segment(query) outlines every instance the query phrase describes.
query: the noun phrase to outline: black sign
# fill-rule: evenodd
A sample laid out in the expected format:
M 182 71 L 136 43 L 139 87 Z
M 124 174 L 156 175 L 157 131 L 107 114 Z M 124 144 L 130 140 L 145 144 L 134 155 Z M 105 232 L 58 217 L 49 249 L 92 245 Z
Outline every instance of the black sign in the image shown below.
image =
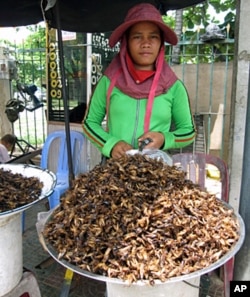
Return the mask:
M 249 297 L 250 295 L 250 281 L 231 281 L 230 284 L 230 297 Z
M 92 34 L 92 62 L 91 79 L 91 83 L 93 87 L 97 84 L 99 80 L 102 76 L 106 68 L 112 60 L 115 55 L 119 52 L 119 44 L 117 44 L 114 48 L 110 48 L 108 44 L 109 36 L 110 36 L 110 32 L 105 32 L 107 33 L 96 33 Z

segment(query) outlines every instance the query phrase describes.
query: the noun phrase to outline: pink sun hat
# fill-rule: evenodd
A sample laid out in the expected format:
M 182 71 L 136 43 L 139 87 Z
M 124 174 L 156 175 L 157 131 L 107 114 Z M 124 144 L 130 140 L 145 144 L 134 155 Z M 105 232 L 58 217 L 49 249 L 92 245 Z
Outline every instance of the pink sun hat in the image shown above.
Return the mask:
M 163 33 L 164 42 L 165 41 L 173 45 L 177 45 L 178 39 L 174 31 L 163 22 L 162 17 L 160 13 L 156 8 L 156 7 L 148 3 L 141 3 L 136 5 L 129 10 L 125 18 L 124 22 L 113 31 L 109 39 L 109 43 L 110 47 L 114 47 L 117 42 L 121 40 L 122 37 L 129 27 L 139 22 L 148 21 L 152 22 L 158 26 Z

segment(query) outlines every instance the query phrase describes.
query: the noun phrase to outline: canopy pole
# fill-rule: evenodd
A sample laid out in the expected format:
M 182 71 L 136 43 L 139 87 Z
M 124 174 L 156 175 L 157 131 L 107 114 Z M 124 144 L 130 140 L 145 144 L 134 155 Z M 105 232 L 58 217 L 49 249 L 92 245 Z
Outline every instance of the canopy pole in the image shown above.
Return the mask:
M 236 255 L 235 259 L 234 272 L 234 280 L 249 280 L 250 270 L 250 238 L 249 234 L 250 228 L 250 214 L 249 216 L 250 210 L 249 196 L 250 180 L 250 153 L 249 155 L 250 147 L 250 121 L 246 120 L 244 150 L 243 159 L 242 182 L 240 198 L 239 212 L 245 224 L 246 236 L 243 245 L 240 250 Z M 248 90 L 247 106 L 246 117 L 248 119 L 250 118 L 250 76 L 249 74 Z M 250 66 L 249 68 L 249 72 L 250 74 Z
M 73 179 L 74 181 L 74 176 L 72 160 L 71 142 L 70 133 L 69 115 L 68 104 L 68 94 L 66 86 L 66 79 L 64 63 L 64 58 L 63 60 L 64 55 L 62 38 L 61 27 L 60 16 L 59 5 L 59 1 L 56 1 L 55 7 L 57 34 L 58 39 L 59 61 L 61 76 L 62 87 L 63 103 L 64 107 L 65 127 L 66 134 L 67 152 L 68 156 L 69 176 L 69 186 L 71 189 L 72 181 Z

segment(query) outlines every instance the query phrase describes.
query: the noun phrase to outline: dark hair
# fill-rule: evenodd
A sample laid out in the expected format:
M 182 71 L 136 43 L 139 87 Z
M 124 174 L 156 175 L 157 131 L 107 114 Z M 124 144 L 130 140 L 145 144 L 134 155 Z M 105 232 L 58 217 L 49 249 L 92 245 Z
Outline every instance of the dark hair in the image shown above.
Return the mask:
M 15 135 L 11 134 L 6 134 L 1 138 L 1 142 L 4 142 L 13 146 L 14 146 L 15 142 L 16 142 L 17 138 Z

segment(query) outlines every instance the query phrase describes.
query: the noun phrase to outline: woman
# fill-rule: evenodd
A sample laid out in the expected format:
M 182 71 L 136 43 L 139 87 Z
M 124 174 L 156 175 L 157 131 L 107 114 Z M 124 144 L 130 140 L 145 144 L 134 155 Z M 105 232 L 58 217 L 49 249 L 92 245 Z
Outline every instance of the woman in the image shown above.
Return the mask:
M 173 45 L 177 44 L 177 36 L 163 21 L 161 15 L 152 4 L 142 3 L 135 6 L 129 10 L 124 22 L 114 30 L 109 39 L 109 43 L 112 48 L 120 41 L 120 52 L 112 61 L 101 78 L 94 92 L 83 123 L 83 131 L 87 138 L 107 157 L 119 158 L 130 149 L 138 148 L 140 142 L 148 138 L 151 140 L 146 147 L 148 149 L 152 148 L 166 150 L 172 148 L 181 148 L 193 142 L 195 137 L 195 130 L 187 93 L 183 84 L 176 76 L 164 59 L 164 41 Z M 101 127 L 106 114 L 106 130 Z M 173 122 L 175 130 L 169 131 Z

